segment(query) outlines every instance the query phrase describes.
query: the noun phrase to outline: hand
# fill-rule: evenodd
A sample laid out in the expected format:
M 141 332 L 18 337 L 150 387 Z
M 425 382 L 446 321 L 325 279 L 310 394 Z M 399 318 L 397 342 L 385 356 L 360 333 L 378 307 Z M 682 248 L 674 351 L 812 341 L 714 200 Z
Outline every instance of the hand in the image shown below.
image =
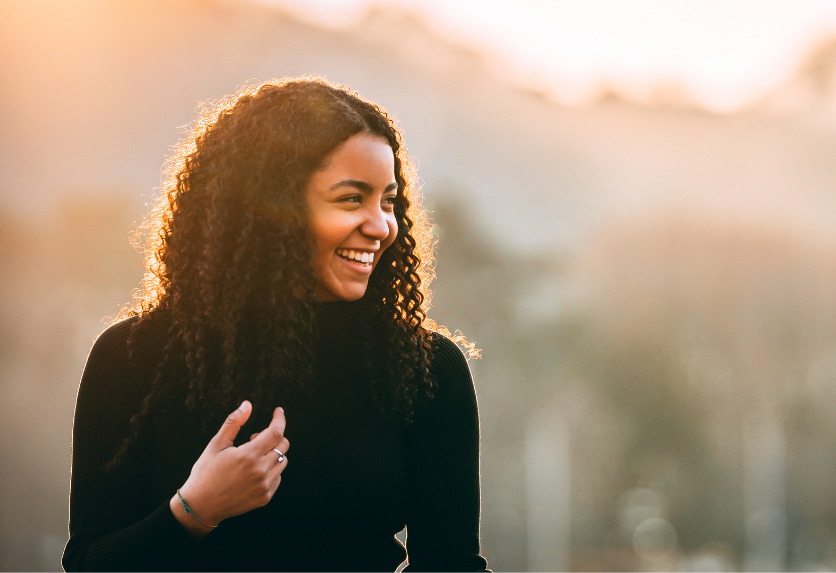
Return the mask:
M 288 464 L 286 455 L 280 464 L 274 448 L 286 454 L 289 448 L 289 441 L 283 436 L 286 424 L 283 409 L 277 408 L 268 427 L 261 432 L 253 435 L 251 441 L 238 447 L 232 445 L 241 427 L 249 418 L 252 408 L 248 401 L 244 401 L 239 408 L 230 414 L 194 465 L 187 481 L 180 489 L 181 494 L 195 514 L 208 523 L 216 525 L 227 518 L 237 516 L 267 504 L 276 492 L 281 480 L 281 474 Z M 170 501 L 170 508 L 180 523 L 195 537 L 205 536 L 211 529 L 190 515 L 186 515 L 176 493 Z

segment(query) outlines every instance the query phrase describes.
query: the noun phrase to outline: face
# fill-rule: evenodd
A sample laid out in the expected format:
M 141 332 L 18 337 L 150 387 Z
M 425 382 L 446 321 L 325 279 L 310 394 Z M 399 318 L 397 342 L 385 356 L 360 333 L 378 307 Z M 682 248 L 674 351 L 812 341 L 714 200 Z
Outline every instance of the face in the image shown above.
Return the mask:
M 394 210 L 397 193 L 393 152 L 387 141 L 380 136 L 362 133 L 350 137 L 330 155 L 324 168 L 314 173 L 306 186 L 306 201 L 309 208 L 313 255 L 312 265 L 316 278 L 316 293 L 320 301 L 357 300 L 364 295 L 371 274 L 383 253 L 395 240 L 398 228 Z

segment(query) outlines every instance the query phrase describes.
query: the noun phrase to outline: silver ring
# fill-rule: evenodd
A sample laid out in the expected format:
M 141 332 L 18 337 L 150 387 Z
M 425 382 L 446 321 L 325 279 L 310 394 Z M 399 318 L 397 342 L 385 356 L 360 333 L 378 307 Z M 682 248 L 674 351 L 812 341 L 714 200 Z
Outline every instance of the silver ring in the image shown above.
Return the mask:
M 282 452 L 275 448 L 273 448 L 273 451 L 277 453 L 279 456 L 279 457 L 276 463 L 278 463 L 282 462 L 284 458 L 284 454 Z

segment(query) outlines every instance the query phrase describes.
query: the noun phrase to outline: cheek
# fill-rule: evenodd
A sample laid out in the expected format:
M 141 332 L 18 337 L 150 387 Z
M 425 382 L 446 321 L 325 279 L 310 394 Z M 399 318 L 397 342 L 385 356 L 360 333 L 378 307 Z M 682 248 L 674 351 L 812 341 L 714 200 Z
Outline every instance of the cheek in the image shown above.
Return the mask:
M 311 244 L 311 266 L 317 281 L 322 281 L 327 275 L 330 262 L 330 258 L 329 253 L 333 252 L 327 242 L 328 238 L 321 233 L 317 233 L 315 229 L 311 229 L 311 233 L 308 240 Z
M 312 220 L 310 226 L 310 240 L 314 249 L 314 257 L 321 257 L 334 248 L 335 244 L 338 226 L 335 221 L 331 221 L 324 217 L 320 217 Z

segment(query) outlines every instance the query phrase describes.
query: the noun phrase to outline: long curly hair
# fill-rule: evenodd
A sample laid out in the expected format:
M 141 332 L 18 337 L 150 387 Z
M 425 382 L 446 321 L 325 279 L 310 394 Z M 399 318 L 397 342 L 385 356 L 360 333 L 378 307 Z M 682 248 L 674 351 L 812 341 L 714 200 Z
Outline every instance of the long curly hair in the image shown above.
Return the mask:
M 255 407 L 249 422 L 264 423 L 270 416 L 270 407 L 291 393 L 305 388 L 313 378 L 314 346 L 317 340 L 315 278 L 312 268 L 305 186 L 312 173 L 321 168 L 329 154 L 354 134 L 369 133 L 384 137 L 394 152 L 397 197 L 394 209 L 398 225 L 397 237 L 375 268 L 362 301 L 367 318 L 363 325 L 365 364 L 373 399 L 380 412 L 389 419 L 411 423 L 417 402 L 432 397 L 434 384 L 430 374 L 431 332 L 450 333 L 427 318 L 434 261 L 432 231 L 421 201 L 417 177 L 395 123 L 385 110 L 345 87 L 312 77 L 275 80 L 243 88 L 233 95 L 204 106 L 189 135 L 175 148 L 168 161 L 159 199 L 146 220 L 146 274 L 130 308 L 122 316 L 136 316 L 128 340 L 129 360 L 134 360 L 135 341 L 156 323 L 164 324 L 165 345 L 140 411 L 130 419 L 131 435 L 123 441 L 108 467 L 117 465 L 154 415 L 164 414 L 177 402 L 209 414 L 204 419 L 207 426 L 246 397 Z

